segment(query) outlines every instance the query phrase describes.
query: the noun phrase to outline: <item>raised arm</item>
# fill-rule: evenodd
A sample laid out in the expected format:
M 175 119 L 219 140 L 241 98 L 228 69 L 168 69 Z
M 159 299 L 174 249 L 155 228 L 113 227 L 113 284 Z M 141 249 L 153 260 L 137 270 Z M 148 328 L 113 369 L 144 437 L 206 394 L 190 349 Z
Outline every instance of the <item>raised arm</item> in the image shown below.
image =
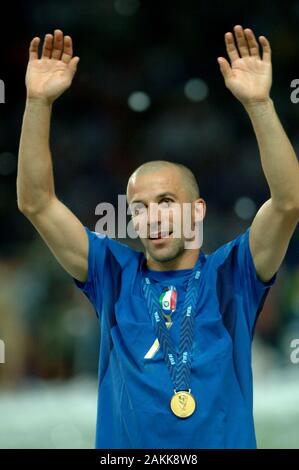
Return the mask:
M 45 36 L 41 58 L 38 57 L 38 48 L 41 40 L 37 37 L 32 40 L 29 51 L 29 59 L 26 76 L 27 97 L 20 142 L 17 181 L 17 197 L 19 210 L 31 221 L 59 262 L 70 275 L 83 282 L 87 279 L 88 259 L 88 239 L 84 227 L 72 212 L 62 203 L 58 199 L 55 194 L 51 154 L 49 146 L 49 139 L 51 112 L 54 101 L 70 86 L 75 73 L 79 58 L 73 56 L 72 41 L 69 36 L 63 37 L 63 33 L 59 30 L 55 30 L 54 35 L 49 34 Z
M 277 271 L 285 255 L 290 240 L 299 220 L 299 164 L 293 148 L 281 124 L 274 107 L 270 94 L 272 79 L 271 52 L 269 41 L 263 36 L 258 37 L 262 50 L 262 56 L 259 50 L 259 45 L 252 30 L 248 28 L 244 30 L 241 26 L 237 24 L 234 28 L 234 36 L 231 32 L 225 33 L 225 43 L 230 63 L 223 57 L 218 57 L 218 62 L 227 87 L 243 105 L 248 114 L 254 129 L 259 148 L 262 167 L 270 190 L 271 198 L 266 201 L 257 213 L 250 228 L 250 248 L 257 273 L 261 280 L 268 281 Z

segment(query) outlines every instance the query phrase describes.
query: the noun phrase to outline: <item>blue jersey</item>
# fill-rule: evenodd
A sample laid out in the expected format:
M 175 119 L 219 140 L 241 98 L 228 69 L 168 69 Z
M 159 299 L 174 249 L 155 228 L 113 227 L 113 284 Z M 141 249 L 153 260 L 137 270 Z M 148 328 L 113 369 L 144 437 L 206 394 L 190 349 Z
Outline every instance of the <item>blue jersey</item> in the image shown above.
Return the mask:
M 122 243 L 86 229 L 89 241 L 88 278 L 86 283 L 74 282 L 87 296 L 95 308 L 99 320 L 100 336 L 99 361 L 99 387 L 96 436 L 96 447 L 105 449 L 122 448 L 165 448 L 256 448 L 253 415 L 253 401 L 251 355 L 251 347 L 255 324 L 268 292 L 276 278 L 277 272 L 269 282 L 263 283 L 257 276 L 249 246 L 249 227 L 245 232 L 208 255 L 201 250 L 199 255 L 203 261 L 199 287 L 200 291 L 195 320 L 194 342 L 192 352 L 191 391 L 196 398 L 197 408 L 193 415 L 183 420 L 173 414 L 169 405 L 173 392 L 173 385 L 161 350 L 157 341 L 153 324 L 142 291 L 142 270 L 143 268 L 161 291 L 160 303 L 166 315 L 168 302 L 172 302 L 171 318 L 165 316 L 172 338 L 178 344 L 183 302 L 191 269 L 160 272 L 147 269 L 144 254 L 133 250 Z

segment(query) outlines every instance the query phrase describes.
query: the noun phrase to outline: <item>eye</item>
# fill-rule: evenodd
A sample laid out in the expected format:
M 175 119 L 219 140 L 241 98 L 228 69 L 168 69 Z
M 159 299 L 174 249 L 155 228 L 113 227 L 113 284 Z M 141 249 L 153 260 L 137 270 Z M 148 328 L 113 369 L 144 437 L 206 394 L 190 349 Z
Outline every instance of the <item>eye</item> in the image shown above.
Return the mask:
M 135 217 L 142 214 L 146 211 L 146 207 L 143 203 L 137 202 L 135 203 L 133 203 L 129 206 L 130 210 L 131 217 Z
M 159 205 L 166 208 L 170 206 L 174 201 L 172 199 L 165 197 L 164 198 L 160 200 Z

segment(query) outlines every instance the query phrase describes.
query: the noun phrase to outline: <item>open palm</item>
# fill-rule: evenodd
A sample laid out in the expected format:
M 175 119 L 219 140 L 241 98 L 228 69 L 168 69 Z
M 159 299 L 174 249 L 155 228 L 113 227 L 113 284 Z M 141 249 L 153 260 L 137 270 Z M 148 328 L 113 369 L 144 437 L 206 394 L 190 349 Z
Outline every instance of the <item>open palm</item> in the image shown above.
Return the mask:
M 54 35 L 48 34 L 45 36 L 41 58 L 38 58 L 38 47 L 41 39 L 37 37 L 31 41 L 29 52 L 29 60 L 26 75 L 27 98 L 43 98 L 50 102 L 55 101 L 71 84 L 76 71 L 79 58 L 73 56 L 72 40 L 70 36 L 63 37 L 63 33 L 59 30 L 55 30 Z
M 271 50 L 268 40 L 263 36 L 258 37 L 263 50 L 262 58 L 259 51 L 259 45 L 252 30 L 248 29 L 243 30 L 240 25 L 234 27 L 236 42 L 233 34 L 229 32 L 225 34 L 225 39 L 226 49 L 230 60 L 230 64 L 224 57 L 219 57 L 218 62 L 227 87 L 233 94 L 238 99 L 244 104 L 263 101 L 268 99 L 272 82 Z

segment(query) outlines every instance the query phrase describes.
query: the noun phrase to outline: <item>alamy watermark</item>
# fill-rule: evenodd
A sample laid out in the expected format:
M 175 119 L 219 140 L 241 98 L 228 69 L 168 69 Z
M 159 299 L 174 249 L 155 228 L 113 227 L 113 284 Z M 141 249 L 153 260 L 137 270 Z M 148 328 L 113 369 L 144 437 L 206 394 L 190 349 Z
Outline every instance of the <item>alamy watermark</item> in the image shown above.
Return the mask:
M 292 351 L 290 355 L 290 360 L 292 363 L 293 364 L 298 364 L 299 362 L 299 338 L 295 338 L 297 339 L 293 339 L 290 344 L 290 349 L 291 347 Z
M 5 345 L 4 341 L 0 339 L 0 364 L 6 363 L 5 362 Z
M 291 82 L 290 87 L 295 89 L 291 92 L 290 98 L 293 104 L 297 104 L 299 101 L 299 79 L 293 79 Z
M 5 102 L 5 86 L 4 81 L 0 79 L 0 104 L 6 103 Z
M 203 203 L 198 201 L 179 203 L 173 201 L 157 203 L 153 202 L 149 203 L 147 207 L 143 202 L 134 202 L 127 205 L 126 195 L 118 195 L 118 205 L 117 212 L 112 203 L 103 202 L 97 205 L 95 210 L 95 214 L 101 216 L 95 226 L 95 231 L 110 238 L 115 238 L 124 239 L 129 238 L 134 239 L 138 238 L 152 240 L 157 239 L 178 238 L 184 240 L 185 249 L 196 249 L 201 247 L 203 240 Z M 128 215 L 130 219 L 128 222 Z

